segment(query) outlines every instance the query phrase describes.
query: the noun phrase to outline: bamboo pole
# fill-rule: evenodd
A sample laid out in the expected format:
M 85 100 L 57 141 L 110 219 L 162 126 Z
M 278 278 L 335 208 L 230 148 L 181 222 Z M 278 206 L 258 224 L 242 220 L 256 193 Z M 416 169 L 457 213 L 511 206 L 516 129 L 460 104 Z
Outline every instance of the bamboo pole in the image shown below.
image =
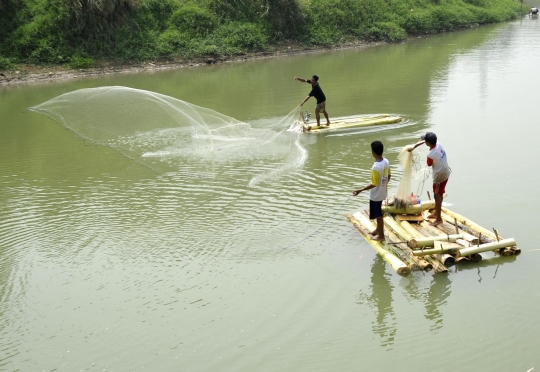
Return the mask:
M 411 271 L 414 268 L 418 268 L 422 270 L 429 271 L 433 269 L 433 265 L 427 261 L 420 257 L 415 257 L 410 249 L 405 246 L 403 248 L 399 247 L 395 247 L 394 252 L 398 253 L 399 257 L 407 264 L 411 267 Z M 389 228 L 385 230 L 388 237 L 394 241 L 399 239 L 398 235 L 391 229 Z
M 418 222 L 416 223 L 411 223 L 411 227 L 412 225 L 422 236 L 426 237 L 430 237 L 438 235 L 439 234 L 434 234 L 433 232 L 428 229 L 425 228 L 421 223 L 422 222 Z
M 385 230 L 390 238 L 395 241 L 400 239 L 404 239 L 411 238 L 411 235 L 404 230 L 399 223 L 399 221 L 389 216 L 383 218 L 384 223 L 385 221 L 386 229 Z M 412 253 L 412 250 L 406 246 L 407 242 L 400 242 L 401 246 L 395 248 L 397 249 L 410 258 L 407 258 L 413 260 L 415 265 L 420 268 L 426 271 L 432 270 L 434 266 L 432 260 L 428 260 L 424 258 L 415 257 Z M 369 213 L 365 210 L 366 215 Z M 407 263 L 406 259 L 403 261 Z M 389 243 L 392 244 L 397 244 L 395 243 Z
M 384 221 L 386 226 L 393 230 L 401 239 L 407 242 L 413 238 L 407 231 L 402 228 L 398 221 L 391 217 L 388 216 L 383 218 Z
M 445 242 L 436 242 L 435 247 L 432 249 L 418 250 L 413 251 L 413 255 L 418 256 L 422 256 L 434 254 L 447 254 L 454 253 L 464 248 L 460 245 L 447 245 L 441 244 Z
M 458 221 L 464 225 L 468 226 L 482 234 L 485 235 L 493 240 L 497 240 L 493 232 L 481 226 L 467 218 L 455 212 L 451 211 L 444 207 L 442 207 L 442 211 L 446 214 L 453 218 L 457 219 Z
M 444 224 L 441 224 L 435 227 L 427 223 L 422 223 L 422 226 L 431 231 L 439 235 L 454 235 L 456 230 L 457 231 L 464 236 L 462 239 L 467 241 L 473 244 L 478 244 L 478 238 L 475 236 L 462 229 L 460 230 L 461 225 L 458 224 L 454 226 L 454 229 Z M 446 220 L 445 221 L 451 224 L 456 223 L 456 220 Z M 449 219 L 449 216 L 443 216 L 443 221 L 446 217 Z
M 469 235 L 473 240 L 474 238 L 474 243 L 472 242 L 470 243 L 474 244 L 478 244 L 478 239 L 481 238 L 480 242 L 481 244 L 494 242 L 495 240 L 492 239 L 484 235 L 473 229 L 469 226 L 463 224 L 458 221 L 458 224 L 459 228 Z M 442 213 L 442 219 L 451 224 L 455 223 L 454 222 L 454 219 L 450 216 L 444 213 Z
M 435 201 L 424 201 L 420 204 L 412 205 L 405 208 L 397 208 L 394 206 L 383 206 L 382 208 L 383 212 L 387 212 L 395 214 L 421 214 L 423 210 L 434 209 L 435 207 Z
M 425 256 L 426 260 L 432 264 L 434 269 L 434 272 L 437 273 L 443 272 L 447 272 L 449 270 L 444 266 L 445 265 L 436 258 L 432 256 Z M 416 239 L 424 237 L 424 236 L 417 231 L 414 227 L 412 227 L 410 223 L 406 221 L 400 221 L 400 225 Z
M 408 232 L 414 237 L 412 238 L 419 239 L 424 238 L 426 237 L 417 230 L 407 221 L 400 221 L 400 225 Z
M 411 270 L 411 271 L 416 270 L 421 270 L 421 268 L 413 257 L 412 255 L 408 255 L 406 249 L 401 249 L 394 245 L 387 246 L 387 249 L 407 265 Z M 395 240 L 399 239 L 398 236 L 391 231 L 386 230 L 385 232 L 387 239 Z
M 464 248 L 458 251 L 456 255 L 459 257 L 464 256 L 468 256 L 473 254 L 478 253 L 495 250 L 496 249 L 504 248 L 516 245 L 516 241 L 512 238 L 504 239 L 498 242 L 489 243 L 481 245 L 468 248 Z
M 456 230 L 461 229 L 463 232 L 464 239 L 474 244 L 478 244 L 478 238 L 481 234 L 466 225 L 459 223 L 457 219 L 444 213 L 441 214 L 443 220 L 454 226 Z M 484 237 L 484 243 L 491 243 L 493 240 Z M 438 227 L 441 225 L 437 226 Z
M 435 242 L 441 241 L 448 242 L 456 242 L 456 240 L 463 238 L 463 234 L 443 235 L 426 237 L 422 238 L 412 239 L 408 242 L 409 247 L 415 249 L 413 248 L 426 247 L 433 247 Z
M 502 239 L 501 237 L 491 231 L 464 217 L 457 213 L 449 210 L 443 207 L 442 210 L 445 214 L 453 218 L 455 218 L 462 224 L 477 232 L 480 236 L 480 232 L 486 239 L 481 243 L 489 243 L 498 241 L 498 238 Z M 521 249 L 517 247 L 506 247 L 494 251 L 503 256 L 518 255 L 521 253 Z M 476 236 L 478 234 L 472 234 Z
M 401 275 L 405 275 L 410 273 L 410 268 L 398 258 L 387 250 L 385 248 L 382 242 L 373 240 L 368 237 L 370 229 L 375 227 L 370 223 L 372 225 L 370 228 L 369 223 L 366 231 L 363 223 L 363 219 L 361 213 L 356 212 L 353 216 L 348 215 L 347 217 L 353 224 L 361 234 L 365 237 L 368 242 L 392 268 L 397 273 Z M 365 219 L 369 222 L 369 220 Z
M 445 267 L 450 267 L 455 265 L 456 261 L 456 259 L 452 256 L 449 254 L 434 254 L 433 257 L 440 261 Z
M 462 246 L 463 247 L 467 248 L 471 246 L 471 243 L 463 239 L 458 239 L 457 238 L 456 243 Z

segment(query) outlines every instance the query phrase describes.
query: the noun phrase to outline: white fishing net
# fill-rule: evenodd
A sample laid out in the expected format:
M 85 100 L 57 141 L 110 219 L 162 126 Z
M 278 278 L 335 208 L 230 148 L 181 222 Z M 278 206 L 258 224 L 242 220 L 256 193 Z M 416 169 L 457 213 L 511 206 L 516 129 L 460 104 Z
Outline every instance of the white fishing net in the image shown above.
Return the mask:
M 257 127 L 209 109 L 201 107 L 158 93 L 124 87 L 114 86 L 83 89 L 64 94 L 39 105 L 29 108 L 33 112 L 43 113 L 64 126 L 86 141 L 96 145 L 111 147 L 134 161 L 159 173 L 179 171 L 187 162 L 198 171 L 215 173 L 226 170 L 227 165 L 233 163 L 242 167 L 246 173 L 251 173 L 250 185 L 269 178 L 282 176 L 303 166 L 306 154 L 297 134 L 285 132 L 299 115 L 297 107 L 283 118 L 275 118 L 264 121 Z M 263 161 L 267 167 L 255 166 Z
M 413 144 L 403 147 L 398 156 L 399 161 L 403 169 L 403 173 L 398 189 L 397 193 L 394 199 L 394 205 L 399 208 L 406 208 L 406 207 L 417 203 L 416 196 L 411 192 L 412 182 L 412 151 L 408 150 L 414 148 Z

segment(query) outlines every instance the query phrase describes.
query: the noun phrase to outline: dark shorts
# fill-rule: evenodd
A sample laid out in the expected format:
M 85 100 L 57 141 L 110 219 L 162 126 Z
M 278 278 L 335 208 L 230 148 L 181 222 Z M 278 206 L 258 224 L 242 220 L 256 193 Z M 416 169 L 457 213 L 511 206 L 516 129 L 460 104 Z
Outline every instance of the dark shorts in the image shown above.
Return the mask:
M 448 181 L 448 179 L 440 183 L 434 183 L 433 186 L 433 190 L 434 194 L 436 194 L 443 195 L 445 192 L 445 188 Z
M 370 214 L 369 218 L 373 220 L 379 217 L 383 217 L 382 210 L 382 201 L 374 201 L 370 200 Z

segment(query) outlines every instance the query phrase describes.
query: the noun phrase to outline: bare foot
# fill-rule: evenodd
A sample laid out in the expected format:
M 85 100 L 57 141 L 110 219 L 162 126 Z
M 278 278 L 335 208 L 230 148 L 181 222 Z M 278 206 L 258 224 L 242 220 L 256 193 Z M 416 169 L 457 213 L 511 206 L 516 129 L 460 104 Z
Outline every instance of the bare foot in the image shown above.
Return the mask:
M 435 220 L 435 221 L 431 223 L 431 227 L 432 226 L 434 227 L 439 225 L 444 222 L 442 221 L 444 220 Z
M 377 241 L 385 241 L 384 235 L 383 237 L 378 237 L 380 236 L 376 235 L 370 240 Z
M 330 122 L 328 122 L 327 121 L 326 126 L 330 126 Z

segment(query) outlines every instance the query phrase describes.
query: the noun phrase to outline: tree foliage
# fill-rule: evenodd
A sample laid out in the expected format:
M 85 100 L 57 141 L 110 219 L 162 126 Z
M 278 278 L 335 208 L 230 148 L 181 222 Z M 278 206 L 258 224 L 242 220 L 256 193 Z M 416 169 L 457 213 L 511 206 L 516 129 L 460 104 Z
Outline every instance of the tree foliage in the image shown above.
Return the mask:
M 288 40 L 309 44 L 331 45 L 357 39 L 397 42 L 414 35 L 452 30 L 470 25 L 504 21 L 517 16 L 520 5 L 512 0 L 53 0 L 0 0 L 0 68 L 17 63 L 66 63 L 72 66 L 92 66 L 100 59 L 116 60 L 188 57 L 207 55 L 223 55 L 265 50 L 275 43 Z

